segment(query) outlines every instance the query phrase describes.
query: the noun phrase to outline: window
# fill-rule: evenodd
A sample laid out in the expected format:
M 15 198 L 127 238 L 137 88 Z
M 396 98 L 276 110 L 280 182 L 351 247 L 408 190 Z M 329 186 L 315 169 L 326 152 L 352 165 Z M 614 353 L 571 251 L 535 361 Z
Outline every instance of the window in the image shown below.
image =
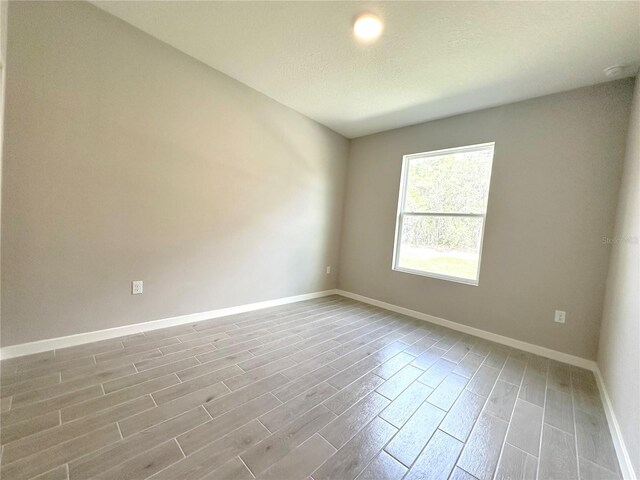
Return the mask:
M 482 245 L 494 148 L 494 143 L 484 144 L 403 156 L 403 161 L 394 251 L 393 270 L 470 284 L 478 285 Z

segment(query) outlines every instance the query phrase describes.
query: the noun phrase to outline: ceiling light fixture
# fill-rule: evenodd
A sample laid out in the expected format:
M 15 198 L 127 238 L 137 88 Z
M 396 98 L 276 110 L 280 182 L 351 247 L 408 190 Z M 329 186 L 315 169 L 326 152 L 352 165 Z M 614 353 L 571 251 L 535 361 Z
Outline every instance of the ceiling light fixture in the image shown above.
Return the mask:
M 379 38 L 382 32 L 383 28 L 381 19 L 377 15 L 370 13 L 364 13 L 357 17 L 354 23 L 353 28 L 356 38 L 363 42 L 372 42 Z

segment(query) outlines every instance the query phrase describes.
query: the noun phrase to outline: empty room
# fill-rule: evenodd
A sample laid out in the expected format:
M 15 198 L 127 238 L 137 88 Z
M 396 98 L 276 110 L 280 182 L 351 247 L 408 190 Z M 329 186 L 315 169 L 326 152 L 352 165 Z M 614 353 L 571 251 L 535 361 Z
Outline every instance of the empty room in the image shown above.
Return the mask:
M 638 480 L 640 473 L 640 83 L 640 1 L 88 1 L 0 0 L 0 269 L 0 479 L 11 480 Z

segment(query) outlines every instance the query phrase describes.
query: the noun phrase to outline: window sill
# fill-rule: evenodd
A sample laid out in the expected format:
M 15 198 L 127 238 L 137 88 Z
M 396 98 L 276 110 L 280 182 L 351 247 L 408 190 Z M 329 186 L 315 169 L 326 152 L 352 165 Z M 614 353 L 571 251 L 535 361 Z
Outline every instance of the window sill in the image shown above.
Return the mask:
M 479 279 L 469 279 L 458 277 L 456 277 L 439 274 L 399 267 L 392 267 L 392 270 L 397 272 L 409 274 L 426 277 L 447 281 L 455 283 L 459 283 L 472 286 L 479 286 Z

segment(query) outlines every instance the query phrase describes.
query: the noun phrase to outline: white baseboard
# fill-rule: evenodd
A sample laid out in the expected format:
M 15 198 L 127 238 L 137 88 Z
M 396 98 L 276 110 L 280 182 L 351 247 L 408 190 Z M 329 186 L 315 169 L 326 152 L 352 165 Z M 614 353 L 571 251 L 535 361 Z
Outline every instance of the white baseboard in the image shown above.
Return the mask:
M 594 371 L 598 367 L 594 361 L 561 352 L 544 347 L 511 338 L 437 317 L 427 314 L 384 302 L 357 294 L 338 289 L 336 294 L 349 298 L 412 317 L 418 319 L 446 327 L 465 333 L 532 353 L 576 366 Z
M 638 478 L 634 470 L 629 453 L 626 447 L 618 421 L 616 416 L 602 375 L 600 369 L 596 366 L 594 372 L 603 403 L 604 408 L 608 424 L 620 466 L 622 475 L 625 480 L 637 480 Z
M 4 347 L 0 349 L 0 359 L 6 359 L 103 340 L 164 328 L 242 313 L 336 294 L 382 308 L 445 327 L 569 364 L 588 369 L 594 372 L 602 398 L 609 427 L 621 468 L 624 480 L 637 480 L 603 379 L 597 364 L 593 361 L 486 331 L 360 295 L 338 289 L 322 291 L 202 312 L 90 332 Z
M 184 315 L 118 327 L 32 342 L 4 347 L 0 349 L 0 359 L 7 359 L 57 349 L 114 338 L 152 330 L 190 323 L 282 305 L 337 294 L 336 289 L 329 290 L 287 297 L 203 312 Z
M 543 347 L 454 322 L 360 295 L 338 289 L 336 294 L 425 321 L 450 328 L 455 330 L 502 344 L 575 366 L 588 369 L 594 372 L 603 403 L 610 431 L 624 478 L 626 480 L 637 480 L 614 411 L 600 371 L 596 362 L 586 359 Z

